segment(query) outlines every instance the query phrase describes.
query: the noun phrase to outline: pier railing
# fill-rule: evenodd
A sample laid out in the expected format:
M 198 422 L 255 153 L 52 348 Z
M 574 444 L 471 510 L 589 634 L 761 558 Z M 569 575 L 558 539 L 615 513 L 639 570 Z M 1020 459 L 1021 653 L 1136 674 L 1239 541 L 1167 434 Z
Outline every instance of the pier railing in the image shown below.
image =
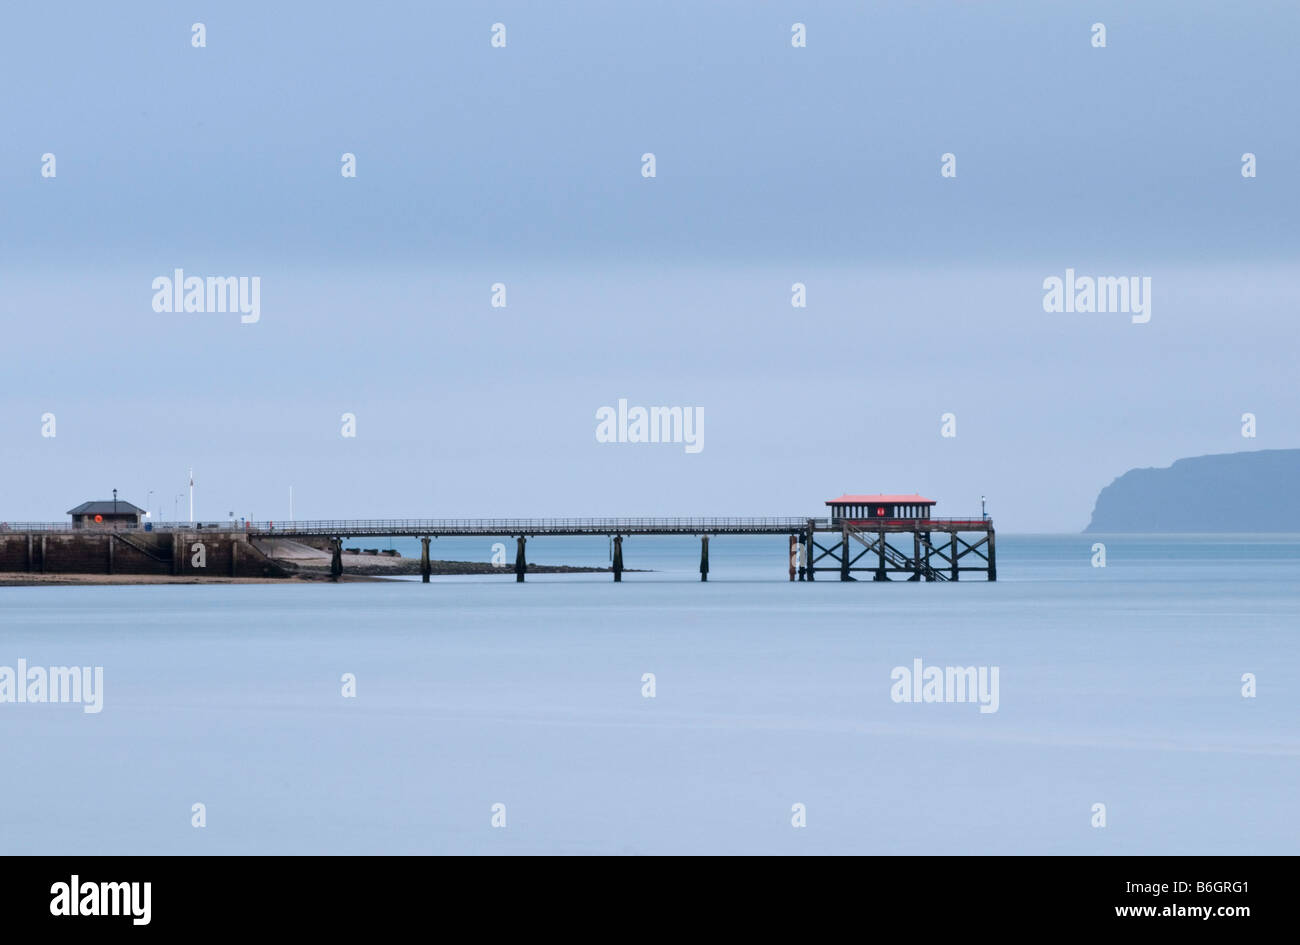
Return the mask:
M 886 530 L 913 530 L 924 531 L 927 525 L 939 529 L 950 529 L 956 527 L 968 527 L 975 530 L 982 530 L 992 526 L 991 518 L 968 516 L 964 517 L 899 518 L 879 519 L 847 518 L 836 517 L 829 521 L 821 520 L 825 527 L 836 528 L 846 525 L 852 528 L 867 531 L 877 530 L 883 525 Z
M 343 520 L 164 522 L 121 525 L 72 526 L 68 523 L 0 522 L 0 532 L 63 532 L 220 531 L 282 536 L 397 535 L 494 535 L 680 533 L 689 534 L 724 532 L 784 533 L 805 528 L 811 519 L 806 516 L 781 517 L 652 517 L 389 519 L 365 520 Z
M 332 520 L 248 523 L 248 530 L 257 534 L 298 535 L 445 535 L 483 535 L 498 536 L 525 535 L 710 534 L 727 533 L 780 534 L 797 532 L 808 525 L 808 517 L 729 517 L 511 518 L 376 520 Z
M 131 532 L 239 532 L 259 536 L 372 536 L 376 537 L 423 536 L 651 535 L 656 534 L 710 535 L 731 534 L 796 534 L 811 525 L 817 531 L 835 531 L 846 525 L 859 530 L 912 531 L 992 530 L 991 520 L 977 517 L 913 519 L 849 519 L 801 516 L 771 517 L 478 518 L 343 520 L 169 522 L 75 527 L 69 523 L 0 522 L 0 532 L 40 532 L 95 533 L 112 531 Z

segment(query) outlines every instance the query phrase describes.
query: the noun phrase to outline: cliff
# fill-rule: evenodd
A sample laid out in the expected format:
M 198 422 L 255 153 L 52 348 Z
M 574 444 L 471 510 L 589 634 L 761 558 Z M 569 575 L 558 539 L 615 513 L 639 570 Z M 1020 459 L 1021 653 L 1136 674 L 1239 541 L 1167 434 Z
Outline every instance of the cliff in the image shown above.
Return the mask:
M 1230 453 L 1180 459 L 1167 468 L 1136 468 L 1125 473 L 1100 491 L 1087 532 L 1300 532 L 1300 449 Z

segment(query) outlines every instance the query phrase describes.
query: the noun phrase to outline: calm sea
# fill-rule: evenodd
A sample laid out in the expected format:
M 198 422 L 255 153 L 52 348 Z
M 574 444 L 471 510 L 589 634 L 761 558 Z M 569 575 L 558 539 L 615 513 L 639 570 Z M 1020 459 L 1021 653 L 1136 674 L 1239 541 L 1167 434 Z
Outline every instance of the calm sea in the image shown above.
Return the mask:
M 0 589 L 0 666 L 103 666 L 103 711 L 90 715 L 74 704 L 0 704 L 6 774 L 0 780 L 0 849 L 5 853 L 1287 853 L 1300 853 L 1300 536 L 998 536 L 998 583 L 788 583 L 785 538 L 714 538 L 709 583 L 699 584 L 696 541 L 632 537 L 623 543 L 626 567 L 656 569 L 614 584 L 608 575 L 451 577 L 386 583 Z M 966 702 L 893 702 L 891 670 L 923 666 L 997 668 L 997 712 Z M 606 540 L 534 539 L 530 562 L 607 565 Z M 490 561 L 492 541 L 435 541 L 437 558 Z M 1105 543 L 1106 568 L 1092 567 L 1095 542 Z M 192 827 L 194 804 L 204 804 L 206 827 Z M 341 695 L 345 673 L 355 676 L 355 698 Z M 1254 674 L 1255 697 L 1243 697 L 1243 674 Z M 496 804 L 504 805 L 505 827 L 491 825 Z M 654 674 L 655 698 L 643 697 L 646 674 Z M 801 804 L 807 826 L 791 826 Z M 417 542 L 390 545 L 417 555 Z

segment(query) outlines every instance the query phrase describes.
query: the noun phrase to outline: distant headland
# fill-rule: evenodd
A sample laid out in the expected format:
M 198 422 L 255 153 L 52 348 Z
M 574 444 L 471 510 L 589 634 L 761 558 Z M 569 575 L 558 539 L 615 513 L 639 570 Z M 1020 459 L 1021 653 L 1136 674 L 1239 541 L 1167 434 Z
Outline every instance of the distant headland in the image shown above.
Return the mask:
M 1181 459 L 1167 467 L 1131 469 L 1101 490 L 1086 532 L 1161 533 L 1225 533 L 1300 532 L 1300 448 L 1217 454 Z

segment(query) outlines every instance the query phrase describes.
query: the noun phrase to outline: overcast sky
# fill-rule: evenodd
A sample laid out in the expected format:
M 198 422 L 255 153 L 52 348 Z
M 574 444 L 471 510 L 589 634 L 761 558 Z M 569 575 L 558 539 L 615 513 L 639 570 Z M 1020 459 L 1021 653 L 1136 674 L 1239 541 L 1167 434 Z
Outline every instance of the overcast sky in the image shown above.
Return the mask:
M 977 512 L 981 493 L 1003 531 L 1080 530 L 1098 490 L 1127 469 L 1204 453 L 1300 446 L 1295 394 L 1300 71 L 1295 3 L 729 3 L 385 3 L 296 12 L 255 3 L 29 6 L 5 11 L 0 37 L 0 307 L 6 351 L 0 419 L 7 468 L 0 520 L 56 520 L 79 501 L 119 494 L 170 516 L 194 466 L 197 518 L 286 518 L 291 484 L 298 518 L 457 515 L 812 514 L 841 491 L 920 492 L 940 501 L 938 515 Z M 262 317 L 154 311 L 152 281 L 179 268 L 188 275 L 260 277 Z M 1045 313 L 1043 279 L 1078 274 L 1152 278 L 1151 321 L 1136 325 L 1126 313 Z M 597 443 L 595 411 L 618 402 L 700 408 L 705 445 Z M 807 308 L 791 307 L 792 283 L 807 284 Z M 1244 412 L 1257 415 L 1257 438 L 1240 436 Z M 795 22 L 806 23 L 807 48 L 790 46 Z M 191 46 L 192 23 L 205 23 L 207 47 Z M 1241 176 L 1244 152 L 1256 154 L 1257 178 Z M 955 154 L 957 177 L 940 176 L 942 154 Z M 339 174 L 344 152 L 356 155 L 356 178 Z M 507 285 L 507 307 L 489 305 L 496 282 Z M 1106 24 L 1106 48 L 1092 46 L 1093 23 Z M 356 415 L 356 437 L 341 436 L 343 413 Z M 496 22 L 506 24 L 506 48 L 489 43 Z M 956 437 L 941 436 L 943 414 L 955 414 Z M 655 153 L 656 177 L 642 177 L 644 153 Z M 55 154 L 56 177 L 41 177 L 44 154 Z M 56 415 L 56 437 L 42 436 L 44 413 Z

